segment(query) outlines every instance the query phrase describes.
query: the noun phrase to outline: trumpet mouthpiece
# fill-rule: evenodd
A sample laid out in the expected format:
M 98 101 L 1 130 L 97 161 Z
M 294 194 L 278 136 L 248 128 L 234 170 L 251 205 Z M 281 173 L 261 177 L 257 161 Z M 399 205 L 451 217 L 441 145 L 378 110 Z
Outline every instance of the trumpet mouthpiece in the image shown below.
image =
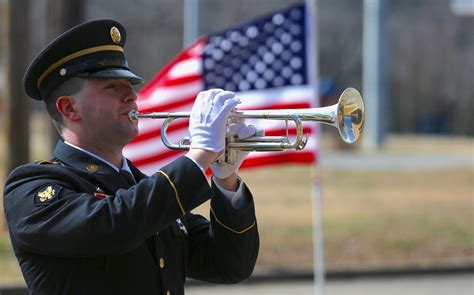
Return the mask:
M 139 114 L 139 112 L 135 110 L 131 110 L 128 114 L 129 120 L 131 121 L 138 120 Z

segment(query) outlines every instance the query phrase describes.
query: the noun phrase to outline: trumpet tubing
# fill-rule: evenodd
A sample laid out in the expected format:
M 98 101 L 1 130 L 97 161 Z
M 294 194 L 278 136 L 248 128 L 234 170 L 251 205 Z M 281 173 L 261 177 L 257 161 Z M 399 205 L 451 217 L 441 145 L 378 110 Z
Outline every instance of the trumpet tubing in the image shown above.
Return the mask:
M 303 134 L 303 130 L 302 121 L 309 121 L 317 122 L 333 126 L 337 128 L 343 141 L 350 144 L 356 142 L 360 137 L 363 131 L 365 113 L 363 100 L 359 92 L 353 88 L 347 88 L 341 95 L 337 104 L 331 106 L 318 108 L 296 109 L 256 110 L 233 111 L 229 116 L 230 121 L 240 118 L 271 120 L 276 120 L 293 121 L 296 126 L 296 136 L 294 141 L 290 142 L 288 135 L 288 126 L 286 130 L 287 136 L 267 136 L 253 137 L 246 139 L 229 138 L 227 143 L 224 162 L 232 162 L 235 155 L 235 150 L 256 151 L 276 151 L 290 149 L 295 149 L 299 150 L 305 147 L 307 139 Z M 165 112 L 153 113 L 140 113 L 136 111 L 130 111 L 129 116 L 130 120 L 135 120 L 142 118 L 165 119 L 162 126 L 161 138 L 165 146 L 171 149 L 186 150 L 190 148 L 190 143 L 189 138 L 185 137 L 176 144 L 170 142 L 167 137 L 166 131 L 170 123 L 176 119 L 190 117 L 190 112 L 181 112 L 169 113 Z

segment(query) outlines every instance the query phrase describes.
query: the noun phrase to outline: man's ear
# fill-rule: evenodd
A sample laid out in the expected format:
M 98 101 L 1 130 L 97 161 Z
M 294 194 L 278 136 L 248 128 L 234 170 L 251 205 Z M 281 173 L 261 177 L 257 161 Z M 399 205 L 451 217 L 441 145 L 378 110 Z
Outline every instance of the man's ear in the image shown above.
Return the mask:
M 77 109 L 77 101 L 74 97 L 70 96 L 61 96 L 57 99 L 56 104 L 56 106 L 59 112 L 66 118 L 72 121 L 78 121 L 80 118 L 80 116 Z

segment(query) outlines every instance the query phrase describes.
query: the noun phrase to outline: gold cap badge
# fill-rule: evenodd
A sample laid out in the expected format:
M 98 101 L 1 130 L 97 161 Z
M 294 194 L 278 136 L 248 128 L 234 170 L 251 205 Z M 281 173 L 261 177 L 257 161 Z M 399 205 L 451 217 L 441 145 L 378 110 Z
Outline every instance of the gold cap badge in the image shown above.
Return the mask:
M 119 29 L 117 27 L 113 26 L 110 30 L 110 35 L 113 42 L 117 44 L 120 43 L 121 39 L 121 35 Z

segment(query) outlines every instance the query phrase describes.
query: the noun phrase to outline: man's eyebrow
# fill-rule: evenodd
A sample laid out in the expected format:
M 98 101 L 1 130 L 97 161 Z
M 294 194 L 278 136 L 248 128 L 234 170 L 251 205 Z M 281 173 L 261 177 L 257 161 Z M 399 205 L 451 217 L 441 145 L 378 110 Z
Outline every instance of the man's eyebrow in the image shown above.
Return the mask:
M 103 85 L 102 88 L 106 88 L 112 85 L 116 84 L 116 82 L 112 80 L 108 80 L 110 81 L 106 81 Z

